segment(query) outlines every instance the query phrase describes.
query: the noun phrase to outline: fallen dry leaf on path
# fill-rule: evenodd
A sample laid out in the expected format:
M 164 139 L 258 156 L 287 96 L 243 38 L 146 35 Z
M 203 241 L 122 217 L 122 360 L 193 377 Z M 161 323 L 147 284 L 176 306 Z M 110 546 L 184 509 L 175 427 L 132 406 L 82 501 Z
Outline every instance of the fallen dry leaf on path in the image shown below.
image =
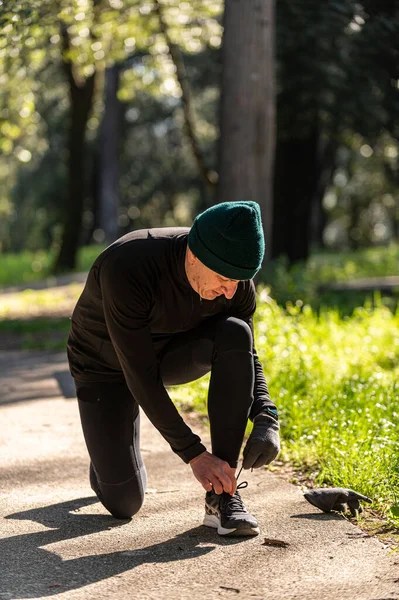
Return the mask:
M 281 540 L 269 538 L 264 538 L 264 545 L 272 546 L 277 547 L 285 547 L 283 548 L 289 547 L 289 543 Z

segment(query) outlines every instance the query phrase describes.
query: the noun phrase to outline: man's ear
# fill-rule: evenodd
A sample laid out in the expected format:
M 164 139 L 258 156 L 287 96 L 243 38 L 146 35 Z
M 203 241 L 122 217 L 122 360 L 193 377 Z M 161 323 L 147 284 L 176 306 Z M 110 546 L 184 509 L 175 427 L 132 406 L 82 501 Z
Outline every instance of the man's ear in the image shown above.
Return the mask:
M 190 249 L 191 248 L 187 247 L 187 255 L 188 261 L 190 265 L 194 265 L 197 260 L 197 258 Z

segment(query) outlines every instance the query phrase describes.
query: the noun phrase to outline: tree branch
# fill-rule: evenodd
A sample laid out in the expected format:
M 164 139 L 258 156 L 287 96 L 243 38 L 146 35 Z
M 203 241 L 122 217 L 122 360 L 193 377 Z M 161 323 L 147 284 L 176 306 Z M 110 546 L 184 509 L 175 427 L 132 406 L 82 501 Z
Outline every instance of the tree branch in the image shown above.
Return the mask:
M 181 89 L 182 95 L 182 100 L 185 124 L 187 133 L 201 176 L 212 193 L 215 193 L 218 177 L 216 173 L 207 169 L 201 149 L 195 131 L 195 111 L 192 98 L 191 89 L 188 81 L 182 53 L 178 45 L 171 40 L 164 17 L 163 8 L 161 2 L 155 0 L 154 7 L 159 19 L 160 27 L 161 31 L 165 38 L 166 43 L 168 47 L 169 54 L 175 66 L 177 79 Z

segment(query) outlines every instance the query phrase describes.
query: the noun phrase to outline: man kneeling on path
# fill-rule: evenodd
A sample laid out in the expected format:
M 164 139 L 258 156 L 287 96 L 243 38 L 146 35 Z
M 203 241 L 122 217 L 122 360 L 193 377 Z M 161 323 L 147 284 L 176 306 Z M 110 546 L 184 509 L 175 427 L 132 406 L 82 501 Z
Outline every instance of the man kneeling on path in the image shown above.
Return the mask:
M 252 202 L 220 203 L 197 216 L 191 228 L 163 228 L 134 231 L 120 238 L 100 254 L 90 270 L 86 285 L 73 313 L 68 348 L 70 368 L 75 381 L 82 425 L 90 459 L 90 484 L 102 503 L 116 518 L 128 518 L 137 513 L 143 503 L 146 486 L 146 473 L 139 447 L 139 406 L 181 459 L 190 465 L 194 475 L 206 491 L 204 525 L 216 528 L 221 535 L 258 535 L 258 521 L 247 511 L 237 489 L 235 474 L 248 417 L 253 421 L 254 427 L 245 447 L 243 467 L 247 469 L 261 467 L 275 459 L 280 449 L 277 409 L 270 399 L 264 374 L 254 346 L 252 318 L 256 307 L 255 287 L 252 279 L 261 267 L 264 251 L 264 240 L 259 206 Z M 181 418 L 164 386 L 180 385 L 197 379 L 211 372 L 208 403 L 212 450 L 211 454 Z

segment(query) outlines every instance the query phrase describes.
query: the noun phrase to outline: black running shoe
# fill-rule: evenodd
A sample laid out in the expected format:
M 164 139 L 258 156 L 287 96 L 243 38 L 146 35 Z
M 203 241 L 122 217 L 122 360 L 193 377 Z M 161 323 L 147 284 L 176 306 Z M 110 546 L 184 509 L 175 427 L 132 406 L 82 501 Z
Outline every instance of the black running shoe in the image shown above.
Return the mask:
M 232 536 L 253 536 L 258 535 L 260 531 L 257 520 L 248 512 L 237 489 L 233 496 L 225 492 L 219 495 L 212 491 L 206 493 L 205 504 L 205 515 L 203 523 L 206 526 L 218 529 L 219 535 Z M 242 482 L 238 488 L 247 487 L 247 482 Z

